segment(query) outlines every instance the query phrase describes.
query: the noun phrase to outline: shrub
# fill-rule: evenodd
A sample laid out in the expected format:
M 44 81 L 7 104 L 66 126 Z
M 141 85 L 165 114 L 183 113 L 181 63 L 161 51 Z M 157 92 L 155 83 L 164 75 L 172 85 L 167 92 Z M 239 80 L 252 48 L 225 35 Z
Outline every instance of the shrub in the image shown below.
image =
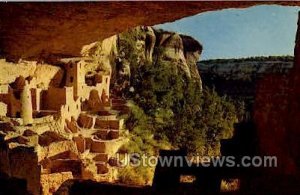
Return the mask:
M 205 88 L 201 89 L 200 82 L 187 77 L 179 71 L 174 71 L 174 62 L 168 61 L 162 56 L 163 48 L 155 48 L 153 62 L 149 62 L 137 59 L 134 43 L 138 36 L 134 34 L 132 35 L 127 35 L 122 38 L 122 47 L 127 59 L 131 64 L 131 85 L 134 89 L 132 93 L 124 92 L 127 99 L 130 99 L 130 112 L 126 117 L 126 126 L 130 133 L 130 141 L 120 149 L 124 152 L 132 153 L 135 152 L 151 155 L 157 155 L 159 149 L 174 148 L 185 148 L 191 153 L 195 153 L 219 155 L 220 149 L 220 139 L 229 138 L 233 132 L 233 125 L 238 119 L 238 115 L 241 115 L 243 104 L 236 104 L 227 97 L 221 97 L 212 89 Z M 153 169 L 146 167 L 126 167 L 120 173 L 120 181 L 127 183 L 143 184 L 148 182 L 153 175 Z

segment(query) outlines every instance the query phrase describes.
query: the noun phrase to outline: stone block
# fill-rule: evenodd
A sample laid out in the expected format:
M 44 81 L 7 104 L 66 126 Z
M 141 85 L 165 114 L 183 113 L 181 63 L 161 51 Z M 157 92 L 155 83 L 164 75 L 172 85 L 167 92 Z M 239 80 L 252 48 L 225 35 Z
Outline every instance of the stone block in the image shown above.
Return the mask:
M 97 173 L 100 174 L 105 174 L 109 172 L 109 170 L 106 163 L 101 163 L 103 162 L 99 163 L 96 163 L 97 169 Z
M 73 176 L 71 172 L 61 172 L 61 173 L 43 174 L 41 176 L 41 182 L 42 190 L 42 194 L 47 195 L 53 194 L 64 182 L 68 180 L 73 179 Z
M 95 135 L 95 137 L 100 139 L 103 140 L 107 140 L 108 132 L 110 131 L 106 130 L 98 130 L 97 132 L 92 135 Z
M 91 152 L 100 153 L 105 153 L 106 149 L 106 143 L 103 141 L 92 138 L 91 151 Z
M 78 151 L 82 153 L 84 152 L 86 147 L 85 144 L 86 146 L 85 142 L 85 138 L 81 137 L 83 136 L 79 136 L 77 137 L 73 137 L 74 142 L 75 141 L 77 148 Z
M 108 155 L 105 153 L 100 153 L 96 155 L 93 159 L 94 161 L 99 162 L 107 162 L 108 160 Z
M 93 117 L 87 115 L 81 114 L 80 113 L 78 120 L 77 119 L 78 125 L 82 128 L 88 128 L 88 129 L 92 128 L 93 124 Z

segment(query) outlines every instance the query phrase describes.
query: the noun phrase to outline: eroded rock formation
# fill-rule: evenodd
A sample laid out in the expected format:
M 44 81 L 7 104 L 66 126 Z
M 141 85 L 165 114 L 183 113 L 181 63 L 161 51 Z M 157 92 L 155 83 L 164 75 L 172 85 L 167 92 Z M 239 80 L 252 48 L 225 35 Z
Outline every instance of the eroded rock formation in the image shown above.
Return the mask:
M 283 2 L 274 1 L 266 2 L 257 2 L 253 1 L 241 2 L 236 1 L 214 2 L 202 2 L 111 2 L 75 3 L 1 3 L 0 8 L 0 41 L 1 55 L 18 60 L 20 58 L 45 58 L 52 55 L 75 56 L 79 56 L 82 46 L 111 36 L 140 25 L 154 25 L 174 21 L 181 18 L 197 14 L 203 12 L 229 8 L 242 8 L 260 4 L 300 5 L 300 3 L 295 1 Z
M 99 73 L 104 72 L 111 72 L 111 83 L 115 90 L 126 88 L 130 85 L 130 80 L 137 74 L 137 70 L 145 64 L 150 63 L 155 64 L 154 60 L 157 60 L 158 56 L 165 61 L 170 62 L 174 74 L 183 73 L 186 77 L 191 78 L 196 81 L 201 85 L 201 80 L 196 63 L 199 59 L 202 51 L 202 45 L 196 40 L 189 36 L 183 35 L 173 32 L 168 32 L 163 30 L 159 30 L 146 26 L 140 26 L 130 30 L 108 38 L 103 41 L 84 46 L 82 50 L 82 55 L 93 59 L 93 65 L 86 66 L 87 73 L 86 78 L 90 80 L 90 83 L 93 83 Z

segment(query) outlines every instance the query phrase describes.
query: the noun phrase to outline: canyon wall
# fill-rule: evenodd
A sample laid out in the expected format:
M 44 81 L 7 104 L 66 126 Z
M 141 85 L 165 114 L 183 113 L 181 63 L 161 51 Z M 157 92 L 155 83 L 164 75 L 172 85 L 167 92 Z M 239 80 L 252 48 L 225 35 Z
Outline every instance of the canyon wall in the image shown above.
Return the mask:
M 255 99 L 257 83 L 262 79 L 271 74 L 283 75 L 287 76 L 289 72 L 293 67 L 294 63 L 294 58 L 291 56 L 271 56 L 267 57 L 258 57 L 235 59 L 221 59 L 213 60 L 201 61 L 197 63 L 203 84 L 203 86 L 206 86 L 210 88 L 214 88 L 219 95 L 224 96 L 224 95 L 228 96 L 234 100 L 238 101 L 242 100 L 244 105 L 246 109 L 245 118 L 250 119 L 253 109 L 254 99 Z
M 300 141 L 299 143 L 300 133 L 299 129 L 300 125 L 300 92 L 299 88 L 300 82 L 300 31 L 299 20 L 298 22 L 298 28 L 295 45 L 295 55 L 294 66 L 288 75 L 273 74 L 265 77 L 259 82 L 257 87 L 254 111 L 254 119 L 257 127 L 258 137 L 260 145 L 260 150 L 263 155 L 273 155 L 278 157 L 278 168 L 273 170 L 275 173 L 284 174 L 299 175 L 299 170 L 300 164 L 299 160 L 300 156 Z

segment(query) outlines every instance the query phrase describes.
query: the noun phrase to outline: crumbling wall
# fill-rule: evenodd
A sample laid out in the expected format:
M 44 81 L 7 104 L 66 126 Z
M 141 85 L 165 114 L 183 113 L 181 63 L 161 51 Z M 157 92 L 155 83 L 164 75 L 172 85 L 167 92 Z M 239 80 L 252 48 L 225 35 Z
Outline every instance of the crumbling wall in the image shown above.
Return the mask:
M 70 179 L 73 179 L 73 176 L 71 172 L 62 172 L 60 173 L 43 174 L 41 175 L 42 193 L 44 195 L 49 195 L 55 193 L 60 186 L 66 181 Z
M 27 183 L 27 190 L 31 193 L 35 195 L 40 195 L 40 172 L 41 170 L 38 164 L 38 160 L 37 153 L 35 152 L 33 147 L 19 146 L 14 146 L 14 144 L 7 145 L 4 143 L 2 143 L 0 149 L 0 158 L 1 156 L 0 165 L 0 173 L 4 173 L 10 177 L 13 177 L 21 179 L 25 179 Z
M 24 61 L 20 60 L 19 62 L 15 63 L 8 62 L 7 63 L 5 59 L 0 59 L 0 67 L 1 65 L 0 73 L 1 77 L 0 78 L 0 85 L 7 84 L 14 82 L 17 78 L 21 76 L 21 77 L 25 78 L 29 77 L 36 78 L 35 83 L 40 87 L 44 89 L 45 89 L 49 86 L 51 82 L 53 77 L 60 71 L 61 71 L 61 68 L 59 67 L 47 64 L 39 63 L 36 61 Z
M 50 87 L 48 90 L 42 91 L 42 100 L 41 109 L 44 110 L 60 110 L 61 106 L 66 104 L 66 97 L 67 89 L 65 88 L 56 88 Z
M 55 141 L 49 144 L 48 146 L 42 147 L 39 149 L 39 153 L 38 158 L 39 156 L 39 161 L 45 159 L 45 158 L 49 158 L 64 152 L 70 151 L 77 154 L 78 152 L 76 145 L 72 140 L 64 140 L 66 141 L 55 140 Z
M 40 110 L 41 102 L 41 93 L 42 89 L 38 88 L 34 88 L 32 89 L 31 90 L 32 102 L 32 106 L 33 110 L 38 111 Z
M 8 89 L 8 93 L 2 94 L 0 94 L 0 98 L 1 102 L 5 103 L 7 106 L 7 116 L 12 117 L 20 117 L 21 109 L 21 104 L 20 100 L 16 98 L 13 92 L 13 89 L 9 87 Z
M 7 112 L 7 105 L 5 103 L 1 102 L 0 103 L 0 116 L 6 116 Z

